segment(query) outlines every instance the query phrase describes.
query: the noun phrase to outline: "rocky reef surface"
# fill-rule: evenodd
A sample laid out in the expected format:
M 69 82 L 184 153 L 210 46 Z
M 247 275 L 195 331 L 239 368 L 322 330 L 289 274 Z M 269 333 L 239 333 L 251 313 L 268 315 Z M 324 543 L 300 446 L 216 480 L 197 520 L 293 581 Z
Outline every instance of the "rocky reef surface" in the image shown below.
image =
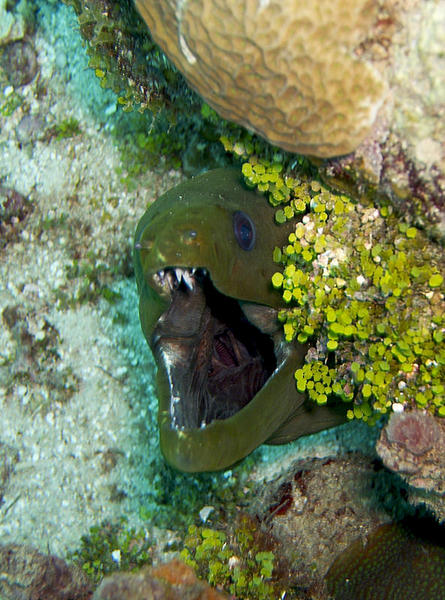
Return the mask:
M 403 212 L 409 211 L 414 219 L 431 234 L 444 240 L 444 94 L 445 90 L 443 46 L 444 40 L 444 1 L 418 1 L 377 0 L 351 3 L 346 0 L 318 0 L 304 7 L 296 0 L 276 2 L 226 0 L 219 2 L 208 0 L 181 3 L 137 0 L 136 4 L 155 40 L 190 83 L 221 116 L 249 128 L 283 149 L 327 159 L 316 161 L 328 183 L 356 194 L 364 193 L 381 199 L 387 198 Z
M 12 11 L 6 2 L 0 2 L 0 264 L 0 456 L 0 597 L 34 599 L 44 592 L 49 597 L 90 598 L 100 578 L 114 570 L 126 570 L 179 555 L 203 576 L 222 589 L 221 574 L 235 573 L 230 582 L 235 592 L 250 584 L 260 598 L 288 588 L 295 598 L 326 597 L 320 580 L 337 552 L 363 533 L 398 516 L 384 503 L 385 494 L 393 507 L 409 510 L 403 503 L 396 478 L 375 483 L 384 490 L 377 495 L 369 488 L 383 470 L 373 450 L 379 430 L 357 422 L 278 448 L 261 448 L 240 465 L 222 474 L 193 476 L 177 474 L 164 464 L 158 446 L 154 365 L 140 330 L 131 257 L 134 227 L 149 203 L 184 177 L 162 161 L 134 174 L 125 167 L 125 144 L 115 142 L 123 132 L 131 136 L 131 123 L 117 107 L 115 94 L 102 89 L 88 64 L 73 10 L 56 2 L 19 2 Z M 224 597 L 196 581 L 187 567 L 175 562 L 168 570 L 140 574 L 154 597 L 182 597 Z M 138 598 L 131 590 L 139 582 L 124 575 L 96 590 L 94 598 Z M 217 558 L 204 552 L 210 546 L 220 552 L 221 529 L 230 543 L 231 554 Z M 229 531 L 231 515 L 240 510 L 250 513 L 249 520 Z M 292 581 L 283 577 L 278 554 L 292 563 Z M 258 523 L 279 541 L 255 538 Z M 81 566 L 88 579 L 76 568 L 71 569 L 55 555 Z M 202 526 L 189 533 L 184 550 L 184 533 L 192 522 Z M 260 488 L 266 489 L 261 509 L 256 498 Z M 255 563 L 238 568 L 246 555 Z M 286 557 L 279 543 L 288 545 Z M 317 528 L 323 522 L 323 537 Z
M 130 181 L 121 170 L 121 156 L 112 136 L 117 121 L 114 95 L 101 89 L 86 62 L 73 11 L 68 8 L 43 5 L 37 8 L 26 36 L 14 41 L 17 57 L 32 52 L 32 78 L 2 87 L 0 171 L 1 175 L 2 229 L 0 310 L 2 319 L 0 381 L 1 422 L 0 449 L 1 534 L 4 541 L 27 542 L 63 555 L 77 546 L 80 535 L 95 523 L 127 514 L 132 522 L 143 524 L 139 511 L 156 512 L 164 494 L 176 495 L 175 487 L 186 480 L 179 475 L 177 483 L 159 455 L 156 425 L 156 399 L 153 380 L 153 362 L 139 328 L 137 299 L 131 264 L 132 238 L 136 222 L 149 202 L 182 179 L 181 173 L 161 168 L 144 172 L 138 179 Z M 344 434 L 326 434 L 295 446 L 294 451 L 319 455 L 335 453 L 339 448 L 359 445 L 347 428 Z M 258 451 L 256 461 L 263 453 L 287 454 L 286 448 Z M 5 81 L 13 76 L 12 66 L 1 71 Z M 197 485 L 209 491 L 210 475 Z M 227 482 L 233 476 L 229 473 L 216 479 Z

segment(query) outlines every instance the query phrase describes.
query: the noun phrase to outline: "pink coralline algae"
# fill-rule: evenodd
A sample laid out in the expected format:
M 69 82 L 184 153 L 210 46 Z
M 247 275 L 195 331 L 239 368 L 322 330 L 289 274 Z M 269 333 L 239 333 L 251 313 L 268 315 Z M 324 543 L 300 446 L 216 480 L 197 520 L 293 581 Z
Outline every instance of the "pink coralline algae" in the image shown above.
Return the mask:
M 386 434 L 388 438 L 389 442 L 400 444 L 415 455 L 420 456 L 431 450 L 440 437 L 440 429 L 434 418 L 429 414 L 418 411 L 403 413 L 394 413 L 391 417 L 386 429 Z
M 418 411 L 393 413 L 388 423 L 384 428 L 377 443 L 376 448 L 378 454 L 387 468 L 400 474 L 403 479 L 412 487 L 430 491 L 439 494 L 445 494 L 445 420 L 441 418 L 436 418 L 426 412 Z

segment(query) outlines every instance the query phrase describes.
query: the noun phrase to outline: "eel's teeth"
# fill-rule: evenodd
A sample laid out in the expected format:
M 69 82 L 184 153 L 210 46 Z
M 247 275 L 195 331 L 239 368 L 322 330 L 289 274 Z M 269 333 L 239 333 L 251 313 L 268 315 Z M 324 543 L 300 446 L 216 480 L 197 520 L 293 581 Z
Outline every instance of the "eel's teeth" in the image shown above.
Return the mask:
M 171 292 L 178 288 L 182 282 L 191 291 L 195 290 L 196 282 L 195 276 L 198 274 L 205 274 L 206 270 L 194 267 L 189 269 L 180 267 L 173 268 L 161 269 L 153 274 L 153 281 L 167 291 Z
M 166 276 L 166 280 L 169 288 L 171 292 L 172 291 L 177 287 L 177 281 L 175 273 L 172 271 L 167 271 Z
M 182 279 L 183 281 L 191 291 L 193 290 L 194 286 L 194 279 L 192 275 L 188 271 L 184 271 L 182 274 Z

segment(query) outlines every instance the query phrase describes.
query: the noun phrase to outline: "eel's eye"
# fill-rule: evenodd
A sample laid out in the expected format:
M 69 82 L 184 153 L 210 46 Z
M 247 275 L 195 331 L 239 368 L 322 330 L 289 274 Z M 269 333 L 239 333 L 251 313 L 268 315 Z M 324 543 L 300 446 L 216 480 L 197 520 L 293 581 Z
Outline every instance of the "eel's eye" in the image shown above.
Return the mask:
M 233 225 L 235 237 L 242 250 L 249 251 L 254 247 L 256 235 L 255 232 L 255 227 L 252 221 L 248 215 L 241 211 L 236 211 L 233 215 Z

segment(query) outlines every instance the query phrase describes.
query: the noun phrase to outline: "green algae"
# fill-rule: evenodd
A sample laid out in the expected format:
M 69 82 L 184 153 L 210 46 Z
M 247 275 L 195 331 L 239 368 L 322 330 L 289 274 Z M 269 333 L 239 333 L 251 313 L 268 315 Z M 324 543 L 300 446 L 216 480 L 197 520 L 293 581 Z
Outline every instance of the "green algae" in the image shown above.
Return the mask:
M 215 587 L 222 588 L 239 598 L 249 598 L 253 600 L 271 600 L 281 596 L 287 589 L 286 597 L 290 599 L 295 597 L 291 590 L 290 572 L 289 565 L 279 554 L 278 541 L 260 529 L 257 522 L 248 514 L 238 513 L 231 526 L 226 525 L 224 529 L 191 525 L 178 543 L 169 549 L 181 548 L 180 558 L 195 570 L 198 576 Z M 114 572 L 125 571 L 136 571 L 144 566 L 152 564 L 154 547 L 147 528 L 136 529 L 129 526 L 126 518 L 122 517 L 119 522 L 113 523 L 106 521 L 91 527 L 87 535 L 82 536 L 80 548 L 70 555 L 70 559 L 82 568 L 93 582 L 98 583 L 107 575 Z
M 276 210 L 276 223 L 295 222 L 295 228 L 286 245 L 273 249 L 273 257 L 280 269 L 272 277 L 272 284 L 289 307 L 278 313 L 287 342 L 310 343 L 305 365 L 295 372 L 297 389 L 322 406 L 335 396 L 351 404 L 347 418 L 359 418 L 372 424 L 395 404 L 425 408 L 432 414 L 444 415 L 445 348 L 442 343 L 445 320 L 443 285 L 444 260 L 442 248 L 426 237 L 423 232 L 395 214 L 390 205 L 376 206 L 367 198 L 354 199 L 331 190 L 321 183 L 311 170 L 291 167 L 287 158 L 277 153 L 265 157 L 248 136 L 243 140 L 222 137 L 226 149 L 239 157 L 247 184 L 265 193 Z
M 147 530 L 143 528 L 137 530 L 128 525 L 127 519 L 123 517 L 116 523 L 105 521 L 100 524 L 91 527 L 88 534 L 81 537 L 81 547 L 71 555 L 71 560 L 80 566 L 94 582 L 98 583 L 107 575 L 113 572 L 135 570 L 145 565 L 152 563 L 151 541 Z
M 290 575 L 289 566 L 280 558 L 276 540 L 260 530 L 257 523 L 251 516 L 241 513 L 237 517 L 232 526 L 227 526 L 224 530 L 207 527 L 191 526 L 184 540 L 184 547 L 180 554 L 181 559 L 194 569 L 200 577 L 216 587 L 220 587 L 237 598 L 248 598 L 252 600 L 271 600 L 281 597 L 290 586 Z M 292 594 L 285 593 L 287 598 L 294 598 Z
M 53 137 L 57 140 L 71 138 L 81 133 L 80 125 L 77 119 L 70 117 L 63 120 L 52 127 L 46 132 L 47 142 Z
M 189 103 L 194 95 L 188 88 L 180 74 L 153 42 L 149 33 L 130 0 L 125 0 L 118 3 L 100 0 L 64 0 L 65 4 L 72 6 L 76 13 L 81 34 L 86 43 L 87 52 L 89 57 L 89 66 L 95 73 L 102 88 L 112 90 L 117 96 L 118 103 L 126 112 L 135 109 L 156 111 L 165 104 Z
M 63 0 L 75 10 L 88 57 L 88 65 L 104 90 L 114 93 L 116 114 L 112 108 L 107 119 L 122 154 L 122 162 L 128 173 L 128 181 L 161 163 L 168 168 L 183 168 L 190 176 L 210 167 L 224 166 L 228 160 L 218 140 L 223 131 L 241 130 L 219 118 L 186 83 L 183 77 L 153 41 L 144 23 L 130 0 L 118 3 L 105 0 Z

